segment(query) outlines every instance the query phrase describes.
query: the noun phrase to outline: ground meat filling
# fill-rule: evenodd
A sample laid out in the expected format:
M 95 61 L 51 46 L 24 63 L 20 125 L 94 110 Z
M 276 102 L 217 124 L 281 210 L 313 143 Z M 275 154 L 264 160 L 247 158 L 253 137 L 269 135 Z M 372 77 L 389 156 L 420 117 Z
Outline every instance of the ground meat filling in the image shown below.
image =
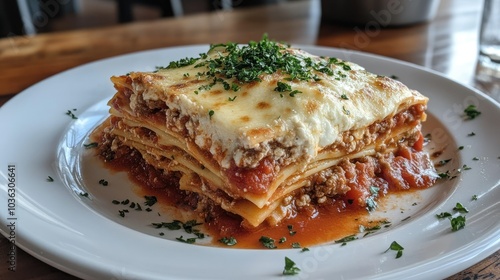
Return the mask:
M 293 204 L 292 211 L 299 211 L 306 210 L 312 212 L 310 208 L 317 208 L 323 205 L 332 204 L 336 201 L 341 200 L 347 205 L 364 208 L 371 210 L 376 206 L 376 199 L 387 194 L 389 190 L 396 191 L 400 190 L 428 188 L 434 184 L 438 176 L 427 153 L 405 146 L 401 146 L 394 154 L 378 154 L 374 156 L 367 156 L 354 160 L 344 160 L 337 165 L 319 172 L 310 177 L 306 185 L 293 194 L 293 198 L 286 201 Z

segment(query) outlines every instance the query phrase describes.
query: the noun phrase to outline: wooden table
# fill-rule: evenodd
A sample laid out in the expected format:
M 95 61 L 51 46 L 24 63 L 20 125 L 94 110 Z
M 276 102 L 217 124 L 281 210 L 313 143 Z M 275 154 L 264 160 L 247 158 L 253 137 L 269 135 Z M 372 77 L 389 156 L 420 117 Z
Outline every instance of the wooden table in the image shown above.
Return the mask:
M 322 21 L 320 2 L 316 0 L 302 0 L 254 8 L 198 14 L 179 18 L 165 19 L 147 22 L 140 22 L 104 28 L 36 35 L 31 37 L 21 36 L 0 39 L 0 105 L 29 86 L 59 72 L 81 64 L 103 58 L 141 50 L 191 44 L 205 44 L 215 42 L 247 42 L 251 40 L 259 40 L 264 33 L 268 33 L 270 38 L 295 44 L 317 45 L 346 48 L 378 54 L 418 64 L 441 72 L 453 79 L 469 85 L 480 87 L 474 80 L 478 50 L 477 41 L 481 9 L 481 1 L 457 0 L 442 0 L 436 18 L 428 23 L 402 27 L 363 31 L 363 25 L 358 29 L 345 25 Z M 7 239 L 0 238 L 0 279 L 72 279 L 73 277 L 39 261 L 21 250 L 17 250 L 17 271 L 13 273 L 7 270 L 6 255 L 9 243 Z M 477 264 L 448 279 L 498 279 L 500 275 L 500 254 L 498 251 L 485 260 L 478 260 Z M 499 94 L 493 91 L 487 94 L 497 98 Z M 498 88 L 498 84 L 494 85 L 489 88 Z

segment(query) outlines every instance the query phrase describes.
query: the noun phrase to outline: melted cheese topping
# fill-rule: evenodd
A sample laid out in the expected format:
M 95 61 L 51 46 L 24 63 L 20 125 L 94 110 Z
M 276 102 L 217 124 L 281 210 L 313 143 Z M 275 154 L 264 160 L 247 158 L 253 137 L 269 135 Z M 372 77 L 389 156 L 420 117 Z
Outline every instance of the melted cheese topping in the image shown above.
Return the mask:
M 329 65 L 335 75 L 330 75 L 314 70 L 319 80 L 287 80 L 289 75 L 280 71 L 270 74 L 262 74 L 259 81 L 240 83 L 233 78 L 224 80 L 229 84 L 236 83 L 239 90 L 225 89 L 223 83 L 214 83 L 202 75 L 208 68 L 199 63 L 226 55 L 226 52 L 212 51 L 207 56 L 188 66 L 147 73 L 135 72 L 129 74 L 133 93 L 130 98 L 130 108 L 135 111 L 141 102 L 153 102 L 162 101 L 171 109 L 178 111 L 181 116 L 189 116 L 192 125 L 186 125 L 196 144 L 203 149 L 209 151 L 223 168 L 228 168 L 233 160 L 236 166 L 254 167 L 264 156 L 276 159 L 286 157 L 291 161 L 303 160 L 307 162 L 317 155 L 319 151 L 340 140 L 339 136 L 342 132 L 362 128 L 386 117 L 393 115 L 410 104 L 427 103 L 427 98 L 390 78 L 369 73 L 357 64 L 347 62 Z M 326 61 L 326 58 L 318 57 L 297 49 L 285 48 L 285 50 L 302 60 L 309 58 L 315 61 Z M 289 91 L 281 92 L 275 90 L 280 82 L 288 84 L 295 93 Z M 284 150 L 278 147 L 291 148 L 292 154 L 284 155 Z M 250 152 L 259 156 L 253 157 L 249 156 Z M 346 71 L 344 65 L 350 66 Z

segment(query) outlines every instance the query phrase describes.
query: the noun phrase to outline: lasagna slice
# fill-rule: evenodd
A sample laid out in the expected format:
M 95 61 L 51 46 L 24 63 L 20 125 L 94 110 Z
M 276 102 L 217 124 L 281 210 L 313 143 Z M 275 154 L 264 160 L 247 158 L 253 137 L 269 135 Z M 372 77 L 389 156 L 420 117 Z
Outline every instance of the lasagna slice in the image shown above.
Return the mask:
M 429 157 L 422 150 L 423 137 L 420 131 L 421 123 L 426 117 L 425 110 L 428 99 L 419 93 L 390 78 L 369 73 L 359 65 L 335 58 L 319 57 L 298 49 L 272 41 L 264 37 L 261 41 L 240 45 L 230 43 L 210 46 L 208 51 L 195 58 L 184 58 L 152 72 L 135 72 L 111 78 L 117 91 L 109 102 L 110 117 L 92 133 L 93 139 L 99 143 L 100 156 L 108 162 L 139 153 L 141 164 L 157 172 L 147 178 L 151 185 L 162 188 L 177 188 L 197 211 L 207 219 L 214 218 L 210 209 L 220 209 L 241 217 L 242 225 L 251 229 L 264 223 L 274 225 L 304 209 L 315 211 L 333 201 L 344 200 L 346 204 L 373 209 L 378 196 L 384 195 L 388 189 L 426 188 L 433 184 L 437 177 Z

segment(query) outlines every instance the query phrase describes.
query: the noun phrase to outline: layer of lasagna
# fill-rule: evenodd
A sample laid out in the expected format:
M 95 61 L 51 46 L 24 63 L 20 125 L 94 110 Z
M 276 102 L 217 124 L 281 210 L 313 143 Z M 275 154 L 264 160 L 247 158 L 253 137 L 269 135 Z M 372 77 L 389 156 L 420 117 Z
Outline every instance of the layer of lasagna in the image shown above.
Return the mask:
M 195 58 L 184 58 L 152 72 L 135 72 L 111 78 L 117 91 L 109 102 L 110 117 L 92 133 L 93 139 L 99 143 L 99 152 L 103 159 L 110 162 L 125 157 L 140 154 L 137 165 L 145 165 L 157 172 L 148 178 L 149 184 L 159 188 L 176 188 L 205 219 L 211 219 L 215 216 L 210 209 L 220 209 L 240 217 L 244 227 L 256 227 L 264 223 L 275 225 L 305 209 L 320 209 L 322 205 L 341 200 L 348 204 L 373 210 L 377 197 L 384 195 L 388 189 L 427 188 L 438 178 L 429 157 L 423 150 L 423 137 L 420 131 L 421 122 L 425 120 L 426 97 L 391 78 L 370 73 L 357 64 L 334 58 L 320 57 L 264 38 L 246 45 L 226 44 L 212 45 L 208 51 Z

